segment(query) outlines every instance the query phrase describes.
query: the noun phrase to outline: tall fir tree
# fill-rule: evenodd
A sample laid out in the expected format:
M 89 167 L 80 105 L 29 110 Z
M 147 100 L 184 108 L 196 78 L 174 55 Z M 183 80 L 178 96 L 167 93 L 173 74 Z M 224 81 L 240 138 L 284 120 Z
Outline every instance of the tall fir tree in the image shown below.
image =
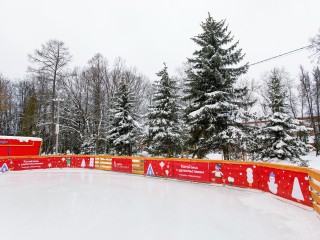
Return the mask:
M 83 138 L 84 138 L 80 147 L 80 153 L 83 154 L 97 154 L 95 150 L 96 150 L 95 145 L 96 147 L 95 142 L 95 140 L 93 136 L 91 135 L 86 134 Z
M 139 123 L 137 122 L 138 116 L 134 112 L 134 106 L 135 100 L 133 95 L 129 88 L 129 87 L 125 78 L 121 78 L 118 88 L 117 92 L 115 94 L 115 107 L 112 111 L 113 115 L 111 128 L 108 132 L 108 139 L 113 150 L 115 154 L 122 155 L 132 156 L 138 149 L 137 144 L 141 129 Z
M 205 22 L 201 23 L 203 32 L 191 39 L 201 48 L 193 53 L 194 58 L 188 60 L 192 67 L 187 71 L 186 88 L 187 86 L 185 99 L 191 103 L 186 109 L 186 118 L 190 128 L 190 137 L 188 141 L 191 153 L 195 156 L 202 158 L 211 151 L 223 151 L 224 159 L 230 159 L 230 144 L 235 148 L 242 148 L 236 138 L 244 137 L 245 133 L 236 121 L 240 113 L 239 108 L 241 104 L 239 97 L 245 93 L 246 89 L 235 89 L 234 85 L 239 76 L 247 72 L 248 64 L 240 66 L 240 63 L 244 57 L 241 49 L 238 49 L 238 42 L 233 43 L 233 38 L 226 25 L 224 20 L 220 21 L 216 21 L 209 15 Z
M 267 80 L 267 94 L 265 97 L 271 112 L 267 117 L 262 118 L 263 122 L 266 122 L 265 126 L 261 126 L 256 135 L 258 144 L 258 148 L 255 150 L 257 154 L 257 159 L 261 159 L 264 161 L 275 161 L 271 159 L 287 160 L 294 164 L 306 166 L 306 162 L 301 159 L 301 156 L 307 154 L 312 147 L 300 140 L 299 136 L 308 131 L 306 127 L 299 124 L 299 121 L 290 116 L 287 111 L 288 107 L 286 103 L 286 93 L 283 80 L 283 72 L 278 69 L 274 69 L 269 76 Z
M 37 97 L 33 94 L 27 102 L 25 111 L 22 119 L 20 128 L 19 135 L 24 136 L 34 136 L 39 134 L 38 131 L 37 123 L 38 119 L 38 102 Z
M 162 156 L 173 157 L 178 156 L 181 152 L 183 143 L 181 135 L 182 135 L 181 124 L 179 115 L 180 113 L 180 109 L 178 105 L 178 100 L 179 98 L 177 94 L 178 90 L 176 81 L 170 78 L 167 71 L 167 67 L 164 63 L 164 68 L 156 75 L 161 78 L 158 82 L 157 80 L 154 85 L 155 89 L 152 100 L 152 105 L 149 106 L 148 123 L 147 121 L 148 131 L 147 143 L 148 145 L 148 150 L 151 154 L 159 156 L 164 155 Z

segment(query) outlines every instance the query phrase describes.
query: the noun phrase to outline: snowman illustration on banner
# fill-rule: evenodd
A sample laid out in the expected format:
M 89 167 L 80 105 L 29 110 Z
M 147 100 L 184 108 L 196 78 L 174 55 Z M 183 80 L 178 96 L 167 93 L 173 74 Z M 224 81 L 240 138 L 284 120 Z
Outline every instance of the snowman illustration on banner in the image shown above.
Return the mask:
M 278 184 L 275 183 L 275 175 L 272 171 L 269 176 L 269 180 L 268 185 L 270 192 L 274 194 L 277 194 L 278 190 Z
M 232 186 L 234 182 L 234 178 L 229 176 L 228 179 L 230 186 Z
M 254 181 L 253 178 L 253 172 L 252 168 L 248 168 L 246 169 L 247 175 L 247 181 L 250 187 L 252 187 L 253 181 Z
M 214 176 L 212 179 L 213 182 L 216 182 L 219 178 L 221 182 L 222 179 L 223 181 L 222 176 L 224 175 L 221 170 L 221 164 L 216 164 L 215 169 L 215 170 L 211 172 L 215 175 Z

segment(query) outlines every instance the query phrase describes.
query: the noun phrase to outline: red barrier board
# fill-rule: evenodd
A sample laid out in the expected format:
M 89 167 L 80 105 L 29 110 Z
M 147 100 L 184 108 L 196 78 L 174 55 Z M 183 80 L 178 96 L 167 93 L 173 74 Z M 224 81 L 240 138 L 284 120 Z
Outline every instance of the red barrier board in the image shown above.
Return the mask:
M 8 170 L 13 171 L 27 170 L 38 169 L 45 169 L 50 168 L 65 167 L 60 159 L 60 161 L 58 161 L 53 159 L 43 158 L 25 158 L 21 159 L 10 159 L 0 160 L 0 168 L 2 168 L 3 164 L 7 164 Z
M 67 157 L 64 157 L 66 161 L 66 165 L 67 167 L 78 168 L 94 168 L 95 166 L 95 161 L 93 157 L 87 157 L 83 156 L 75 157 L 71 157 L 65 156 Z
M 173 177 L 173 166 L 172 161 L 166 160 L 145 160 L 144 165 L 144 173 L 145 175 L 154 176 L 168 177 L 171 178 Z
M 32 158 L 19 158 L 15 159 L 11 158 L 5 159 L 0 159 L 0 171 L 4 172 L 6 170 L 12 171 L 27 170 L 36 169 L 59 168 L 66 168 L 70 167 L 77 168 L 94 168 L 94 158 L 86 157 L 73 157 L 54 157 Z
M 204 162 L 173 162 L 173 172 L 174 178 L 199 182 L 209 182 L 209 164 Z
M 66 163 L 65 158 L 61 157 L 48 157 L 47 159 L 48 163 L 47 161 L 48 165 L 47 168 L 64 168 L 66 167 Z
M 122 158 L 112 158 L 112 171 L 116 171 L 123 172 L 132 173 L 132 159 Z
M 259 166 L 260 184 L 260 190 L 279 196 L 283 198 L 303 204 L 308 206 L 312 205 L 310 198 L 309 185 L 309 181 L 308 174 L 306 173 L 290 171 L 291 170 L 283 170 L 272 168 Z
M 3 147 L 1 145 L 0 150 L 0 156 L 8 156 L 9 154 L 9 150 L 7 146 Z
M 209 163 L 209 170 L 210 182 L 220 184 L 226 184 L 226 185 L 242 187 L 259 189 L 259 174 L 258 169 L 256 165 L 239 164 L 223 163 L 216 162 L 212 163 Z
M 6 164 L 9 170 L 12 171 L 26 170 L 37 169 L 44 169 L 49 168 L 49 161 L 46 159 L 48 158 L 30 158 L 26 159 L 1 159 L 0 162 L 0 168 L 2 168 L 4 164 Z

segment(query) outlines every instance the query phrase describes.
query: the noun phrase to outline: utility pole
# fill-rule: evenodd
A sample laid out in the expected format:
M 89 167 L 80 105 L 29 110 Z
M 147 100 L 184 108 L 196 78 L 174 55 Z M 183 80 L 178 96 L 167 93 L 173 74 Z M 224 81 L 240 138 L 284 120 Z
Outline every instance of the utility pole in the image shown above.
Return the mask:
M 59 138 L 59 119 L 60 115 L 59 117 L 60 113 L 59 115 L 60 105 L 60 101 L 63 101 L 63 99 L 55 98 L 57 99 L 54 99 L 52 100 L 57 102 L 57 113 L 56 122 L 55 129 L 56 139 L 55 154 L 58 154 Z

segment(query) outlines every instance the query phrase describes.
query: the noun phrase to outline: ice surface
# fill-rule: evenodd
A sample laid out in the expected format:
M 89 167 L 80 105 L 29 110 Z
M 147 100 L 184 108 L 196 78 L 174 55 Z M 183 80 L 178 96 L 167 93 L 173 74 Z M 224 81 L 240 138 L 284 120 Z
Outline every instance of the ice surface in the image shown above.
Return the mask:
M 52 169 L 46 170 L 11 172 L 0 174 L 0 202 L 1 206 L 0 223 L 0 239 L 10 240 L 77 239 L 94 239 L 130 240 L 139 239 L 180 239 L 186 240 L 190 239 L 253 240 L 278 240 L 282 239 L 299 240 L 319 240 L 320 232 L 320 220 L 315 213 L 278 200 L 266 193 L 241 189 L 155 178 L 95 170 L 73 169 Z

